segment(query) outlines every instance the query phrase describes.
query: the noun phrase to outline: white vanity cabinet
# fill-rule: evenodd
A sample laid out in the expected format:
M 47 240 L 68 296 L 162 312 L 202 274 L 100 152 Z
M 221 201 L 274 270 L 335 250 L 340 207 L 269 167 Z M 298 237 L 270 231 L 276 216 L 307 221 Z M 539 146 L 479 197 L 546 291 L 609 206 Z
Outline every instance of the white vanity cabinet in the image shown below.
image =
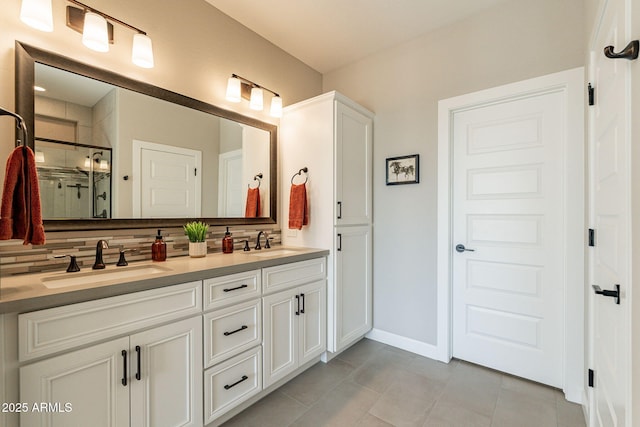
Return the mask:
M 325 271 L 325 259 L 304 262 L 272 267 L 263 270 L 263 275 L 266 279 L 265 288 L 280 289 L 285 282 L 289 288 L 263 297 L 263 326 L 264 330 L 263 353 L 264 388 L 272 385 L 300 367 L 323 353 L 326 349 L 326 280 L 316 278 L 317 271 Z M 299 274 L 305 270 L 309 275 Z
M 328 267 L 328 306 L 327 345 L 330 352 L 339 352 L 360 338 L 372 328 L 372 181 L 373 113 L 337 92 L 331 92 L 284 108 L 280 131 L 282 169 L 284 178 L 282 192 L 286 198 L 283 204 L 283 217 L 288 218 L 288 197 L 291 185 L 289 178 L 302 167 L 308 167 L 307 189 L 310 211 L 310 224 L 299 230 L 282 230 L 282 241 L 286 245 L 330 248 Z M 294 177 L 294 183 L 300 183 L 303 177 Z
M 158 318 L 165 320 L 178 319 L 191 313 L 197 315 L 133 333 L 24 365 L 20 369 L 20 397 L 23 402 L 44 402 L 59 406 L 41 412 L 30 410 L 21 414 L 21 425 L 28 426 L 52 425 L 131 426 L 202 426 L 202 349 L 201 286 L 199 281 L 185 284 L 28 313 L 19 316 L 20 341 L 24 349 L 39 347 L 39 354 L 72 348 L 79 341 L 86 344 L 117 330 L 135 331 L 158 322 Z M 162 311 L 145 309 L 145 305 L 165 307 Z M 28 350 L 21 354 L 22 359 L 31 357 Z

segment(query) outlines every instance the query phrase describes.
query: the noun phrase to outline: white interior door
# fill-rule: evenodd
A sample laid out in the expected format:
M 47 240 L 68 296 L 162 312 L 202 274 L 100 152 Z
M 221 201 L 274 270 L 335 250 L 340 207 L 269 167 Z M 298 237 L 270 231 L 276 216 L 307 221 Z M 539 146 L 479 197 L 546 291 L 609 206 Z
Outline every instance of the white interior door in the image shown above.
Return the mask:
M 155 218 L 184 217 L 201 217 L 201 180 L 202 172 L 200 151 L 187 149 L 166 145 L 133 140 L 133 172 L 135 181 L 133 187 L 133 203 L 134 217 Z
M 596 372 L 591 404 L 591 425 L 604 426 L 631 426 L 630 403 L 630 359 L 629 299 L 631 254 L 630 245 L 630 201 L 629 197 L 630 119 L 629 98 L 631 93 L 630 82 L 630 62 L 623 59 L 607 59 L 602 52 L 605 46 L 613 45 L 617 53 L 627 45 L 628 30 L 625 26 L 625 0 L 609 0 L 606 4 L 592 44 L 592 62 L 591 66 L 592 82 L 596 90 L 596 104 L 590 108 L 591 133 L 589 141 L 591 178 L 590 187 L 591 212 L 590 222 L 595 231 L 595 246 L 590 253 L 590 284 L 597 285 L 606 290 L 614 290 L 617 283 L 621 288 L 620 305 L 612 298 L 591 294 L 591 335 L 592 369 Z
M 453 353 L 455 357 L 557 387 L 563 387 L 563 344 L 564 286 L 563 256 L 564 250 L 563 200 L 564 102 L 562 91 L 550 90 L 524 96 L 518 95 L 456 113 L 453 119 L 453 246 L 463 245 L 467 250 L 453 250 Z
M 219 155 L 218 212 L 218 216 L 223 217 L 244 217 L 245 198 L 247 193 L 246 188 L 243 192 L 243 149 L 223 153 Z

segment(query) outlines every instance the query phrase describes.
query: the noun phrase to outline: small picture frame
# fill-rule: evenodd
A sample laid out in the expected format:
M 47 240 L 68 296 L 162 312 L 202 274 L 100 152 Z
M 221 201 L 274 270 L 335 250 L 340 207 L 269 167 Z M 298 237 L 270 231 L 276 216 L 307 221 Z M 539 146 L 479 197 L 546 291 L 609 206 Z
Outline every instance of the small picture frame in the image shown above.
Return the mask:
M 388 158 L 386 160 L 386 185 L 414 184 L 419 183 L 419 155 L 417 154 Z

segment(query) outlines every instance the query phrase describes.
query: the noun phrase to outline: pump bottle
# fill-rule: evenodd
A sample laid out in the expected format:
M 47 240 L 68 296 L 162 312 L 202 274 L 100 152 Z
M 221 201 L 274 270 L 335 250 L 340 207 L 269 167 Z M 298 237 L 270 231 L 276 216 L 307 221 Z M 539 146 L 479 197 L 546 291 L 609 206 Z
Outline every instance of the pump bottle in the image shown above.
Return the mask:
M 166 245 L 161 234 L 161 230 L 158 229 L 156 238 L 152 246 L 152 261 L 166 261 Z

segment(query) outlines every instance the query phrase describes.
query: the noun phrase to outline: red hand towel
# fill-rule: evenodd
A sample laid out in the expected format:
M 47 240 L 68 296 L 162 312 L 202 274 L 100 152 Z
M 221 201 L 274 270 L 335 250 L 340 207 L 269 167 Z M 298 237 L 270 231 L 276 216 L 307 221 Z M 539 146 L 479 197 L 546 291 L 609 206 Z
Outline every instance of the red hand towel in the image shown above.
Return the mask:
M 260 196 L 259 187 L 255 188 L 249 188 L 247 194 L 246 206 L 245 211 L 245 218 L 261 217 L 261 213 Z
M 308 225 L 309 221 L 307 205 L 307 196 L 305 183 L 298 185 L 292 184 L 290 192 L 289 215 L 289 229 L 301 229 L 303 225 Z
M 34 153 L 29 147 L 16 147 L 8 158 L 2 196 L 2 205 L 0 209 L 0 240 L 15 239 L 24 239 L 23 244 L 30 244 L 39 245 L 45 243 L 45 235 L 42 220 L 42 213 L 40 201 L 39 186 Z

